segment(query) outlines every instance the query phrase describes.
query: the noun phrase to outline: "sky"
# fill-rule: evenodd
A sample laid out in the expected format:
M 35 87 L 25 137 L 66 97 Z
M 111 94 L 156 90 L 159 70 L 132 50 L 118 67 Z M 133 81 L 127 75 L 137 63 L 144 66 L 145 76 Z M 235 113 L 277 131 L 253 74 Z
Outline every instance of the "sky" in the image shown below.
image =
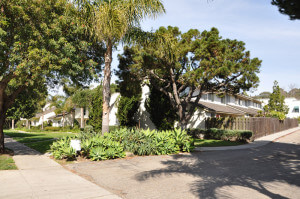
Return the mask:
M 197 29 L 202 32 L 204 30 L 209 30 L 213 27 L 217 28 L 223 38 L 235 39 L 246 42 L 246 50 L 250 50 L 251 58 L 257 57 L 262 60 L 261 71 L 259 75 L 260 80 L 260 84 L 254 93 L 248 93 L 254 95 L 264 91 L 272 91 L 273 81 L 277 80 L 281 88 L 288 90 L 290 85 L 295 85 L 300 89 L 300 20 L 291 21 L 287 15 L 282 15 L 278 10 L 277 6 L 270 5 L 271 0 L 164 0 L 163 2 L 166 10 L 166 14 L 161 15 L 154 20 L 150 19 L 146 20 L 141 23 L 142 29 L 148 31 L 157 29 L 161 26 L 178 26 L 182 33 L 192 29 Z M 119 46 L 117 51 L 114 52 L 113 59 L 112 68 L 116 70 L 118 65 L 117 54 L 122 53 L 122 46 Z M 115 81 L 117 77 L 113 76 L 111 80 Z

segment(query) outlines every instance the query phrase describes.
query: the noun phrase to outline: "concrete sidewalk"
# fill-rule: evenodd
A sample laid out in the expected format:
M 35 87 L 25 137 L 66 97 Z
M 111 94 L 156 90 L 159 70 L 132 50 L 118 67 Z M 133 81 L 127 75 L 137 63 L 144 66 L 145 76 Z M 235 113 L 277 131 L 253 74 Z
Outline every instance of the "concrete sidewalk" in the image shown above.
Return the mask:
M 259 147 L 275 141 L 281 137 L 285 136 L 298 130 L 300 130 L 300 127 L 295 127 L 297 128 L 294 128 L 283 131 L 273 134 L 269 135 L 259 138 L 248 144 L 241 145 L 235 146 L 214 147 L 198 147 L 193 151 L 211 151 L 230 150 L 236 150 L 254 148 Z
M 1 184 L 0 189 L 0 198 L 15 199 L 39 198 L 37 199 L 45 198 L 49 199 L 53 198 L 58 199 L 84 199 L 89 198 L 112 199 L 117 199 L 121 198 L 117 196 L 89 181 L 65 169 L 59 164 L 45 155 L 43 155 L 36 151 L 22 144 L 17 142 L 10 138 L 5 138 L 6 147 L 14 150 L 14 154 L 13 158 L 19 170 L 0 171 L 0 180 Z

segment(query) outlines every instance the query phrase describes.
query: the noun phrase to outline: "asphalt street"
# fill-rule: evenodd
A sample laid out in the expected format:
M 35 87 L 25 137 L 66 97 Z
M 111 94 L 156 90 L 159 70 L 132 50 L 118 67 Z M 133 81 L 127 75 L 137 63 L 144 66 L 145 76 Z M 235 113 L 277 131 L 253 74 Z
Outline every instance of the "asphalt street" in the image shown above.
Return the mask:
M 65 166 L 71 170 L 111 192 L 115 193 L 123 198 L 133 199 L 166 198 L 178 199 L 185 198 L 296 198 L 300 198 L 300 130 L 281 138 L 276 141 L 261 147 L 239 150 L 199 152 L 178 155 L 164 156 L 132 157 L 132 158 L 97 162 L 84 162 Z

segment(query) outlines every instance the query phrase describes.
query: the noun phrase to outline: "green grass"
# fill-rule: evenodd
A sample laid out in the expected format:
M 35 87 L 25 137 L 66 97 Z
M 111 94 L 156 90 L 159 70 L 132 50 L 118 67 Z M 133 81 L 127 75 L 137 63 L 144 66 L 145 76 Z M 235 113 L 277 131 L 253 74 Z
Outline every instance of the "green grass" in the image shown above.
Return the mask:
M 0 170 L 13 170 L 17 169 L 16 165 L 15 165 L 14 161 L 11 156 L 7 155 L 0 155 Z
M 244 142 L 240 142 L 228 141 L 221 140 L 205 139 L 195 139 L 195 143 L 194 143 L 196 147 L 214 147 L 229 146 L 233 146 L 245 144 Z
M 17 130 L 28 132 L 32 132 L 30 133 L 35 132 L 40 133 L 40 132 L 44 133 L 45 132 L 66 132 L 79 133 L 80 131 L 80 129 L 78 128 L 71 129 L 69 128 L 59 128 L 59 130 L 45 130 L 39 129 L 32 127 L 31 129 L 25 128 L 14 128 Z
M 50 148 L 51 145 L 56 139 L 68 136 L 73 137 L 77 134 L 73 133 L 64 133 L 58 132 L 60 133 L 48 132 L 43 132 L 35 133 L 37 132 L 26 133 L 22 133 L 15 131 L 9 130 L 5 130 L 4 133 L 5 134 L 11 137 L 15 140 L 21 143 L 23 143 L 27 146 L 36 150 L 42 153 L 46 153 Z

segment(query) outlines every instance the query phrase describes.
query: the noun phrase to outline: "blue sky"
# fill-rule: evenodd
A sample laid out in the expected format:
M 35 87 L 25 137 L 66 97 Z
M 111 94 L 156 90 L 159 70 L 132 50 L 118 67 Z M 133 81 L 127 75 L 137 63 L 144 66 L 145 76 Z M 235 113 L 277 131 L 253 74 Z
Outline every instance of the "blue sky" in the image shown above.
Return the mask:
M 262 60 L 261 71 L 259 75 L 260 79 L 260 85 L 256 91 L 250 95 L 253 95 L 265 91 L 272 91 L 273 81 L 277 80 L 282 88 L 288 90 L 290 84 L 295 84 L 300 88 L 300 20 L 295 21 L 291 21 L 287 15 L 280 14 L 276 6 L 271 5 L 271 0 L 177 0 L 164 0 L 163 2 L 166 9 L 166 14 L 160 16 L 155 20 L 146 20 L 141 23 L 143 30 L 155 30 L 161 26 L 177 26 L 183 32 L 193 28 L 199 29 L 200 31 L 209 30 L 212 26 L 219 29 L 221 37 L 240 40 L 246 42 L 246 49 L 251 52 L 251 57 L 257 57 Z M 114 60 L 111 66 L 116 70 L 118 63 L 116 54 L 121 53 L 121 46 L 118 50 L 114 52 Z M 111 79 L 115 80 L 116 76 Z

